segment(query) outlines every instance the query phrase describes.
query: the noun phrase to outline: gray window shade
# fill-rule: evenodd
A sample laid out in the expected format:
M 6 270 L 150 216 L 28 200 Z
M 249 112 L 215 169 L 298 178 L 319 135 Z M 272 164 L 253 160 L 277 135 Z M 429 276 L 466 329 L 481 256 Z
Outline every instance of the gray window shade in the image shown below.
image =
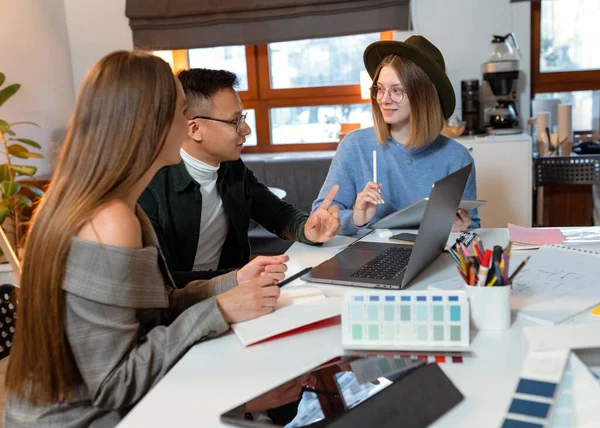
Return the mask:
M 126 11 L 133 32 L 134 44 L 137 48 L 160 50 L 183 49 L 217 46 L 263 44 L 271 42 L 315 38 L 393 30 L 409 30 L 409 0 L 127 0 Z

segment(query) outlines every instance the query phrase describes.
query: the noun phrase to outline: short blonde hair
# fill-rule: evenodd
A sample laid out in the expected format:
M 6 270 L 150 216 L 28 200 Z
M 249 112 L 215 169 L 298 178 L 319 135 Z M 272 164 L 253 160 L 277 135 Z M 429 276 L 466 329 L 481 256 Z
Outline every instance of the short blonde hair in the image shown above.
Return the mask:
M 376 85 L 382 68 L 388 66 L 392 68 L 401 81 L 410 105 L 411 112 L 410 117 L 410 133 L 408 139 L 403 146 L 407 148 L 417 148 L 431 143 L 440 133 L 444 125 L 444 115 L 437 90 L 431 80 L 423 70 L 410 60 L 394 55 L 388 55 L 377 67 L 373 81 Z M 376 99 L 371 99 L 374 125 L 379 142 L 383 144 L 391 138 L 390 125 L 385 122 L 378 103 Z

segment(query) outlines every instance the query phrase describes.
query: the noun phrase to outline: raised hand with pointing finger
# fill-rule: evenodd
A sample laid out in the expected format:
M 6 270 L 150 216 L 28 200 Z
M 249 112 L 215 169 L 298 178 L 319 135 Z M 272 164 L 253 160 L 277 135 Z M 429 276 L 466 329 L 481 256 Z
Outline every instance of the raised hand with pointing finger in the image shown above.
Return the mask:
M 331 189 L 321 204 L 310 216 L 305 224 L 304 231 L 306 238 L 314 242 L 325 242 L 338 234 L 341 228 L 339 217 L 340 208 L 336 205 L 330 206 L 339 188 L 336 183 Z

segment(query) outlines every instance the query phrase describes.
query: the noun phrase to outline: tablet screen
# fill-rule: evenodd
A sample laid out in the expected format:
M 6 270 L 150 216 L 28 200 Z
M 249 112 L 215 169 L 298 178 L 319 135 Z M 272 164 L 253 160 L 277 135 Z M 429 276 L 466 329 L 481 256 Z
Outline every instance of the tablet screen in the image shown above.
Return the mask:
M 303 427 L 308 426 L 325 426 L 329 420 L 333 420 L 349 410 L 358 406 L 375 396 L 406 375 L 424 364 L 423 360 L 404 358 L 392 353 L 385 356 L 346 356 L 337 358 L 296 378 L 288 381 L 264 394 L 250 400 L 242 406 L 231 410 L 222 415 L 223 421 L 249 427 L 266 426 Z M 286 389 L 295 388 L 296 395 L 286 395 Z M 272 402 L 277 402 L 277 407 L 268 407 Z M 303 383 L 305 387 L 298 387 Z

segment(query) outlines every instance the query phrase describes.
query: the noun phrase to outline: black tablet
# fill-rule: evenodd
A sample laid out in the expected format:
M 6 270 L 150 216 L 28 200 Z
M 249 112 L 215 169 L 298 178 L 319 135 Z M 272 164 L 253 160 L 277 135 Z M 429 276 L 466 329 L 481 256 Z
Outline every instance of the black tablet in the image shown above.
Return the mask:
M 246 403 L 221 415 L 221 421 L 244 427 L 342 427 L 347 428 L 375 426 L 380 427 L 422 427 L 430 424 L 461 401 L 464 397 L 436 364 L 427 364 L 422 360 L 406 358 L 391 353 L 384 355 L 359 355 L 339 357 L 296 378 L 304 380 L 310 377 L 309 385 L 301 388 L 290 379 L 259 397 L 250 397 Z M 292 387 L 294 392 L 291 396 L 287 393 Z M 268 407 L 275 402 L 277 407 Z M 265 408 L 260 407 L 264 402 Z

